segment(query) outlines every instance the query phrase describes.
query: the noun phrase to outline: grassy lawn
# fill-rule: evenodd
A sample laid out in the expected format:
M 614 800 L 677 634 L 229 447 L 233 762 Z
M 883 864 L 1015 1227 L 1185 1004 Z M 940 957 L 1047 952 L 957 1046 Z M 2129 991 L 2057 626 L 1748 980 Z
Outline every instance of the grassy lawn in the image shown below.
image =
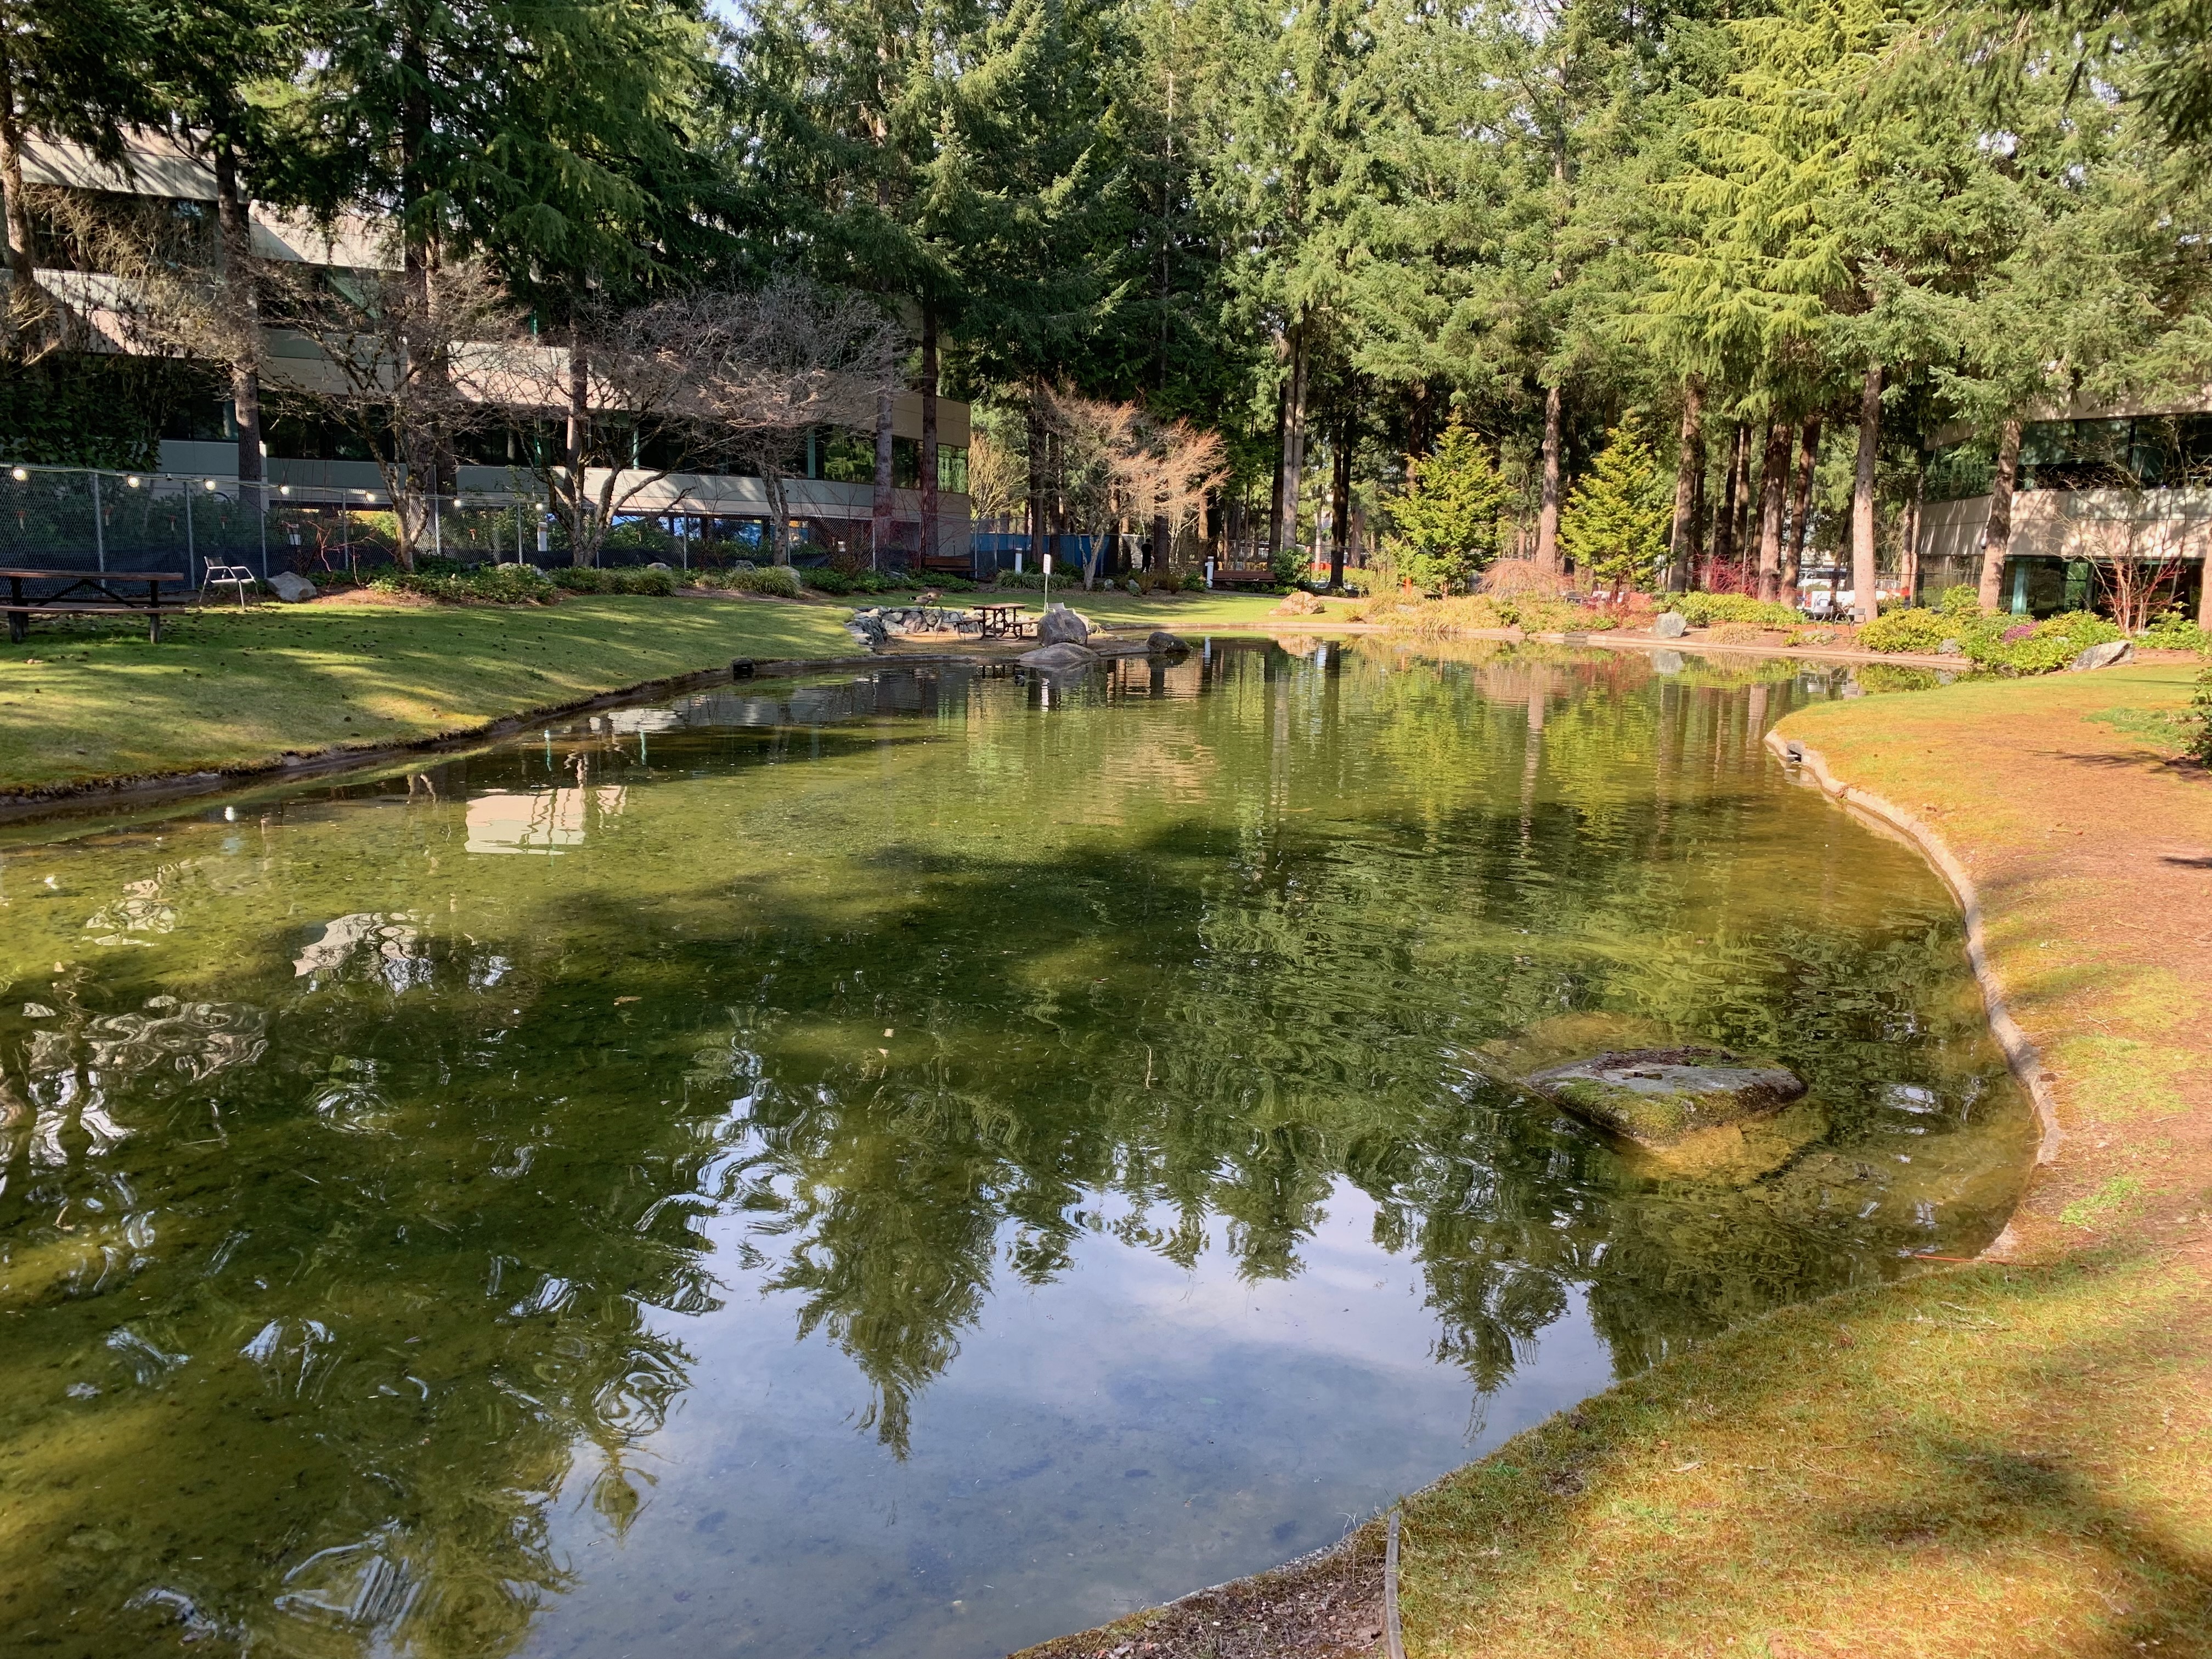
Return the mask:
M 464 732 L 501 717 L 727 663 L 734 656 L 800 659 L 853 655 L 859 648 L 840 624 L 855 603 L 897 603 L 903 594 L 846 602 L 573 597 L 553 607 L 435 607 L 324 602 L 304 607 L 259 606 L 243 612 L 212 608 L 174 624 L 157 647 L 131 625 L 37 623 L 25 646 L 0 645 L 0 796 L 164 774 L 267 765 L 289 753 L 392 744 Z M 1067 600 L 1103 625 L 1189 630 L 1259 622 L 1278 601 L 1275 596 L 1222 593 L 1158 599 L 1074 590 Z M 1036 605 L 1042 595 L 1019 592 L 1006 597 Z
M 158 647 L 129 627 L 66 628 L 41 618 L 24 646 L 0 645 L 0 793 L 29 792 L 92 781 L 269 763 L 286 753 L 404 743 L 464 731 L 532 708 L 561 704 L 650 679 L 725 665 L 733 658 L 850 655 L 858 648 L 841 625 L 844 605 L 731 599 L 684 601 L 645 598 L 573 598 L 555 607 L 416 607 L 334 604 L 200 612 L 172 627 Z

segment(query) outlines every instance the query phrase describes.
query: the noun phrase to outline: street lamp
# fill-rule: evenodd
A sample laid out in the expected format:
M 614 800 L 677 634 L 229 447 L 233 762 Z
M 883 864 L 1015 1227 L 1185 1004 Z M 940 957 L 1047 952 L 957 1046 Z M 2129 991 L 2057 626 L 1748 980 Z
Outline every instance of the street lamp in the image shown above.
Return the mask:
M 134 489 L 141 487 L 142 482 L 141 477 L 137 475 L 126 475 L 125 482 L 127 487 Z
M 17 482 L 27 482 L 29 475 L 27 468 L 19 465 L 15 467 L 11 471 L 11 477 Z

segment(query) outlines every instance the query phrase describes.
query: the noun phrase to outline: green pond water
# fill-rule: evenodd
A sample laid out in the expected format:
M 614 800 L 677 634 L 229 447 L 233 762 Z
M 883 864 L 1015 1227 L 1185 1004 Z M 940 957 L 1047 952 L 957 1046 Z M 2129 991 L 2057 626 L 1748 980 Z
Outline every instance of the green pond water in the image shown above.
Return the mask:
M 1982 1244 L 2001 1225 L 2029 1158 L 2030 1116 L 1984 1030 L 1953 904 L 1917 857 L 1788 781 L 1759 737 L 1789 707 L 1858 690 L 1835 678 L 1632 653 L 1215 641 L 1179 666 L 1134 664 L 1073 685 L 951 665 L 710 689 L 457 757 L 0 842 L 0 1648 L 22 1654 L 988 1656 L 1298 1554 L 1516 1430 L 1748 1314 Z M 1810 1079 L 1812 1106 L 1763 1140 L 1679 1167 L 1632 1155 L 1514 1086 L 1528 1068 L 1613 1045 L 1694 1038 L 1785 1060 Z

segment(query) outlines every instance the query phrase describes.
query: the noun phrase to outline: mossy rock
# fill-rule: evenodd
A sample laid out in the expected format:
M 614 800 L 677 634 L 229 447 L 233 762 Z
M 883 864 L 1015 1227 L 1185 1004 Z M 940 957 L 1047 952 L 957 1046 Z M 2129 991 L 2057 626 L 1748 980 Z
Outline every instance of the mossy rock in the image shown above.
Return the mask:
M 1807 1092 L 1803 1080 L 1776 1064 L 1750 1060 L 1718 1048 L 1675 1048 L 1610 1052 L 1528 1075 L 1528 1086 L 1577 1116 L 1648 1149 L 1669 1149 L 1696 1133 L 1731 1126 L 1777 1112 Z

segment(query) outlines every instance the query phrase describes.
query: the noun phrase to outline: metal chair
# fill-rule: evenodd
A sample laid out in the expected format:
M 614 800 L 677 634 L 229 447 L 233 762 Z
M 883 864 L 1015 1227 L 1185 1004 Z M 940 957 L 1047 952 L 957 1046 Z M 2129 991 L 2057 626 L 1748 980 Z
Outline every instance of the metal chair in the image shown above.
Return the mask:
M 242 565 L 222 564 L 211 560 L 206 560 L 203 589 L 218 585 L 231 585 L 235 587 L 240 609 L 246 608 L 246 592 L 248 588 L 255 584 L 256 579 L 251 569 Z

